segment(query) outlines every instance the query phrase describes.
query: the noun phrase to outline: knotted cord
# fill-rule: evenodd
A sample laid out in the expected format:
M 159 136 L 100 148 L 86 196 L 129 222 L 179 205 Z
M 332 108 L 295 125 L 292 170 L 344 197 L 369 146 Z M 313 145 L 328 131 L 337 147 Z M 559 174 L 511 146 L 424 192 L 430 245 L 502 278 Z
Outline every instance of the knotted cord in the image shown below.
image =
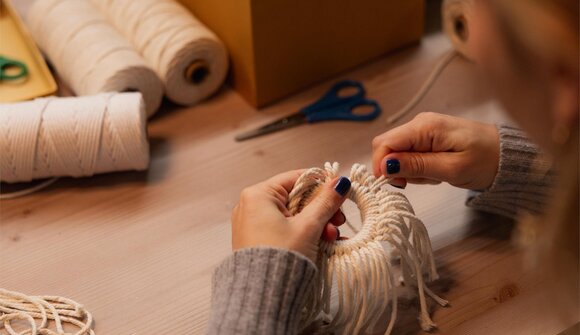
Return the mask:
M 93 319 L 91 314 L 85 310 L 83 306 L 72 300 L 57 296 L 30 296 L 17 292 L 10 291 L 0 288 L 0 329 L 4 328 L 10 335 L 96 335 L 92 329 L 93 325 Z M 11 323 L 18 320 L 23 320 L 28 322 L 29 328 L 19 332 L 15 330 L 16 326 Z M 66 332 L 64 326 L 67 324 L 77 329 L 75 333 Z M 53 323 L 56 330 L 51 329 L 50 323 Z M 21 321 L 18 325 L 22 327 Z
M 325 322 L 318 331 L 325 333 L 363 334 L 373 330 L 390 302 L 392 306 L 389 323 L 385 334 L 391 334 L 397 315 L 397 285 L 390 260 L 400 258 L 401 262 L 402 284 L 417 288 L 420 305 L 420 323 L 423 330 L 427 331 L 437 327 L 427 312 L 426 295 L 444 307 L 449 303 L 435 294 L 426 286 L 424 276 L 429 282 L 438 278 L 431 245 L 427 231 L 420 219 L 415 216 L 412 206 L 404 195 L 398 192 L 387 190 L 386 185 L 388 181 L 384 176 L 377 178 L 369 173 L 364 165 L 356 164 L 351 169 L 350 178 L 352 185 L 348 196 L 359 208 L 361 214 L 362 228 L 353 238 L 331 242 L 321 241 L 317 260 L 318 276 L 303 315 L 303 326 L 308 326 L 321 316 Z M 326 163 L 324 169 L 318 168 L 309 169 L 297 181 L 289 197 L 288 208 L 291 214 L 298 214 L 309 201 L 316 188 L 337 175 L 338 163 Z M 338 306 L 336 311 L 331 311 L 331 292 L 335 284 L 338 294 Z

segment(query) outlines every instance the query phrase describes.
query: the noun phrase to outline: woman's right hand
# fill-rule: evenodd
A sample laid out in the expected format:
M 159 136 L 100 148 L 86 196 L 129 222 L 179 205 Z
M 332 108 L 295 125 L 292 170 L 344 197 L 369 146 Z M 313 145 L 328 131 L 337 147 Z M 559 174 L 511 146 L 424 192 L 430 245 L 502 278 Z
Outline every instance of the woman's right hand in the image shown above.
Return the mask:
M 390 184 L 400 187 L 405 187 L 407 183 L 434 184 L 445 182 L 458 187 L 469 189 L 487 189 L 492 185 L 498 169 L 500 146 L 497 128 L 493 125 L 435 113 L 421 113 L 409 122 L 375 137 L 372 143 L 373 147 L 373 169 L 376 176 L 384 175 L 389 178 L 393 178 Z

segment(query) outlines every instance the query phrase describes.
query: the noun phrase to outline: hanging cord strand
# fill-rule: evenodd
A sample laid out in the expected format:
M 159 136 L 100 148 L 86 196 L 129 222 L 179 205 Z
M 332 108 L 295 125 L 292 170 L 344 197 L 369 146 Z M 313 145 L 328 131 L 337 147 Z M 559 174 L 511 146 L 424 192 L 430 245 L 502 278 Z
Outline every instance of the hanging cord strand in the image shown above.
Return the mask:
M 450 50 L 443 55 L 421 87 L 417 92 L 402 109 L 387 118 L 387 124 L 392 124 L 396 122 L 405 116 L 414 109 L 418 103 L 422 100 L 432 87 L 443 71 L 449 64 L 458 54 L 455 50 Z

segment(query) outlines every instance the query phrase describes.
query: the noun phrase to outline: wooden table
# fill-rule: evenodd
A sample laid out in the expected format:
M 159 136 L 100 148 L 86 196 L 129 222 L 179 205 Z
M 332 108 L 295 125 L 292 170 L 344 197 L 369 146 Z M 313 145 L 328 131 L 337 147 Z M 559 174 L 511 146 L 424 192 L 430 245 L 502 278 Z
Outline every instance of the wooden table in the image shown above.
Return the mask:
M 420 45 L 395 53 L 304 91 L 261 111 L 253 109 L 228 87 L 197 107 L 181 108 L 167 104 L 149 124 L 152 159 L 149 171 L 107 174 L 83 179 L 62 179 L 49 188 L 27 197 L 0 202 L 0 287 L 30 294 L 63 295 L 83 303 L 95 316 L 97 334 L 203 334 L 209 315 L 211 274 L 215 266 L 230 253 L 230 213 L 242 188 L 285 170 L 322 165 L 326 161 L 342 162 L 344 174 L 354 162 L 370 163 L 372 137 L 389 129 L 385 120 L 411 97 L 450 44 L 437 32 L 426 37 Z M 521 267 L 521 254 L 510 242 L 511 223 L 496 217 L 479 215 L 464 207 L 466 191 L 447 186 L 411 186 L 404 191 L 429 229 L 443 278 L 440 284 L 447 289 L 442 295 L 453 303 L 450 308 L 436 308 L 434 318 L 443 334 L 554 334 L 568 328 L 545 316 L 537 297 L 541 281 Z M 369 96 L 379 101 L 385 112 L 373 123 L 338 122 L 304 126 L 241 143 L 233 142 L 235 134 L 292 112 L 321 95 L 333 81 L 350 77 L 365 82 Z M 473 65 L 459 58 L 453 62 L 416 111 L 430 110 L 488 121 L 505 120 L 503 113 L 489 97 L 488 89 L 482 86 Z M 409 322 L 402 316 L 395 333 L 419 334 L 414 307 Z M 346 216 L 356 217 L 351 210 Z

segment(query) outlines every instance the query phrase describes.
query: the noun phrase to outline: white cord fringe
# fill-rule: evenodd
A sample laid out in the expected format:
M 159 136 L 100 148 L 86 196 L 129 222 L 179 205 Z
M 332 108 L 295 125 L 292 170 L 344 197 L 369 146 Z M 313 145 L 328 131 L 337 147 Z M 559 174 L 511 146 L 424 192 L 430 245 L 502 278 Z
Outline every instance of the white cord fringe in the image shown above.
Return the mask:
M 321 316 L 327 322 L 318 329 L 322 333 L 363 334 L 372 331 L 380 317 L 391 303 L 391 314 L 389 323 L 385 334 L 391 334 L 397 314 L 397 286 L 391 266 L 391 259 L 400 256 L 404 285 L 417 288 L 420 305 L 420 324 L 423 330 L 427 331 L 437 327 L 427 312 L 426 295 L 430 296 L 443 307 L 449 303 L 432 292 L 425 285 L 424 274 L 429 282 L 438 278 L 431 245 L 427 231 L 421 220 L 416 217 L 412 207 L 404 195 L 398 192 L 389 191 L 385 187 L 388 180 L 382 176 L 377 178 L 368 173 L 365 165 L 355 164 L 351 170 L 350 178 L 352 185 L 348 197 L 357 205 L 361 213 L 362 227 L 355 236 L 347 240 L 340 240 L 332 243 L 321 241 L 317 262 L 319 276 L 304 312 L 302 324 L 306 327 Z M 337 175 L 338 163 L 326 163 L 324 169 L 314 168 L 307 171 L 298 179 L 289 197 L 288 209 L 292 215 L 300 212 L 309 201 L 314 189 Z M 333 314 L 330 309 L 332 284 L 336 283 L 338 294 L 338 308 Z

